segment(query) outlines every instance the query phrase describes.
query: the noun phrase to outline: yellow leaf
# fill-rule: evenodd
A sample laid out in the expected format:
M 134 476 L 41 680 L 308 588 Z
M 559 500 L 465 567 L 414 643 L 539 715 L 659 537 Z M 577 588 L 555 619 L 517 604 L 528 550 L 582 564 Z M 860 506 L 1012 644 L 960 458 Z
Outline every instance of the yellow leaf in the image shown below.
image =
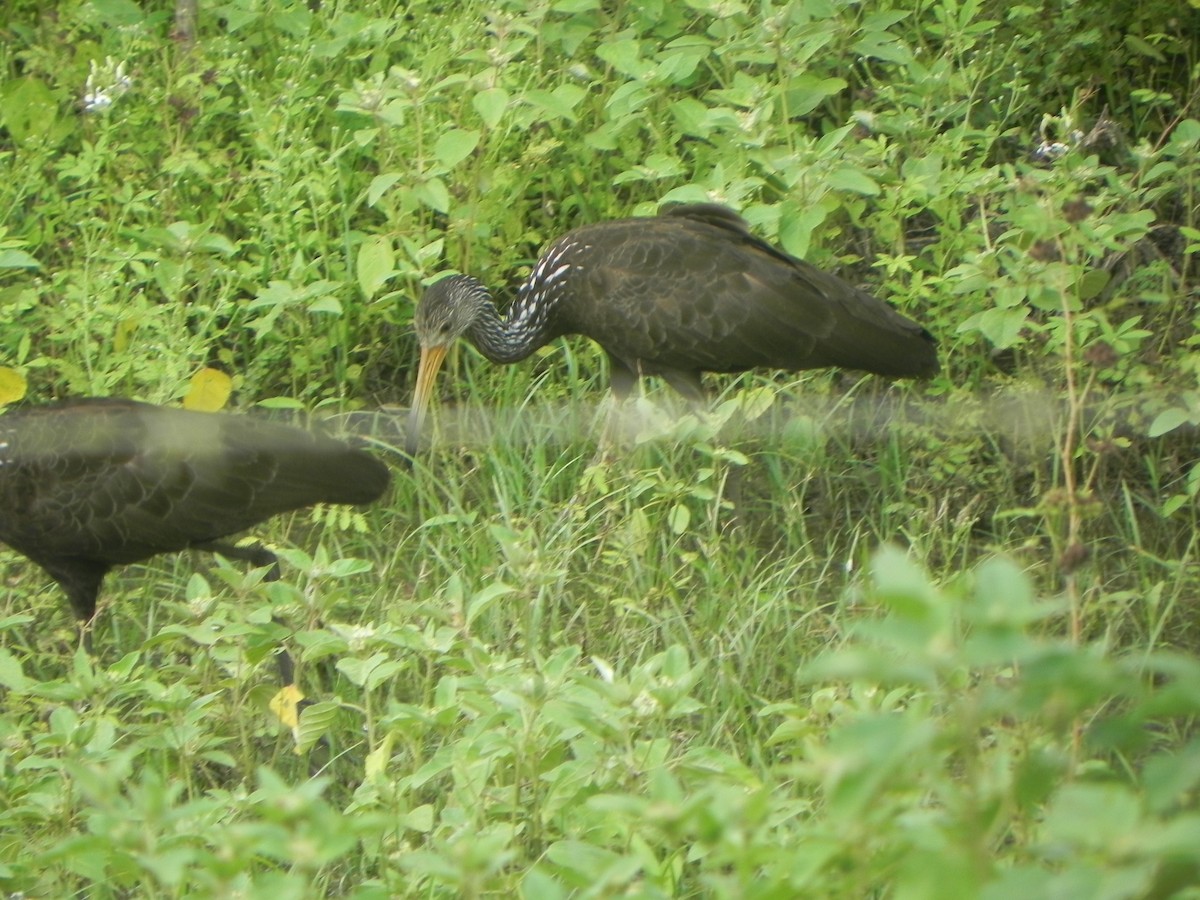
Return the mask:
M 139 326 L 139 319 L 135 317 L 127 317 L 118 321 L 114 335 L 114 349 L 118 352 L 123 352 L 128 349 L 133 337 Z
M 391 758 L 395 735 L 395 731 L 388 731 L 380 745 L 368 754 L 365 762 L 364 773 L 366 780 L 375 780 L 386 776 L 386 768 Z
M 6 405 L 22 399 L 26 393 L 27 385 L 25 377 L 17 370 L 7 367 L 0 367 L 0 405 Z
M 269 707 L 276 717 L 298 737 L 299 717 L 299 704 L 304 700 L 304 696 L 296 684 L 290 684 L 283 687 L 269 702 Z
M 189 390 L 183 401 L 183 407 L 190 410 L 214 412 L 224 407 L 232 391 L 232 379 L 221 371 L 210 368 L 203 368 L 192 377 Z

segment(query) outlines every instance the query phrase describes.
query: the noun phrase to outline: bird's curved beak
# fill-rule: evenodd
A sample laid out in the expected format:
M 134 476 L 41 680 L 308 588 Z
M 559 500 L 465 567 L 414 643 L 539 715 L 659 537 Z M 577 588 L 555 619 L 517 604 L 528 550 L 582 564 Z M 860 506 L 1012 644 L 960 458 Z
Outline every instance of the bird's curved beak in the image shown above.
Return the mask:
M 448 349 L 448 344 L 422 346 L 418 369 L 417 380 L 412 403 L 407 431 L 405 452 L 410 458 L 414 458 L 419 445 L 420 433 L 436 378 Z

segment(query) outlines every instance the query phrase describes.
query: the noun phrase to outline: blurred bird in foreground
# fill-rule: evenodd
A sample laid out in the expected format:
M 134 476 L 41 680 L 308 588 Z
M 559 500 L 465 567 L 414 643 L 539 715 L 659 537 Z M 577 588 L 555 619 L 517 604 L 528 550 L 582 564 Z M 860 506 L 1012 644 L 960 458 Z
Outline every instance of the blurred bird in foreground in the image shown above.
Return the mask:
M 275 565 L 275 555 L 261 545 L 237 546 L 220 540 L 280 513 L 320 503 L 367 504 L 380 498 L 390 482 L 390 472 L 380 460 L 341 441 L 297 428 L 241 416 L 187 411 L 113 398 L 91 398 L 20 409 L 0 416 L 0 540 L 39 565 L 64 591 L 75 615 L 86 623 L 93 618 L 102 581 L 113 567 L 137 562 L 162 553 L 198 548 L 262 566 Z M 285 681 L 290 680 L 290 659 L 280 654 Z

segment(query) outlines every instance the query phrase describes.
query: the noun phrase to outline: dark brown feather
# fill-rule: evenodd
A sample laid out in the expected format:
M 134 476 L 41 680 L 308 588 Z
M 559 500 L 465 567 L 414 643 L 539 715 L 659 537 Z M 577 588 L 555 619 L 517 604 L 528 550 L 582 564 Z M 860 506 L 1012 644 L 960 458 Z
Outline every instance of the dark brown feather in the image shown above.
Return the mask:
M 935 341 L 927 331 L 875 297 L 772 246 L 751 234 L 742 220 L 727 209 L 712 204 L 675 207 L 659 217 L 626 219 L 586 226 L 564 235 L 545 252 L 568 266 L 556 293 L 555 320 L 558 333 L 585 333 L 632 370 L 645 374 L 700 371 L 733 372 L 759 367 L 793 370 L 834 366 L 896 377 L 932 375 L 939 370 Z
M 28 408 L 0 416 L 0 540 L 43 567 L 64 589 L 78 618 L 91 619 L 102 578 L 113 566 L 135 562 L 157 554 L 204 546 L 280 513 L 321 502 L 363 504 L 379 499 L 391 479 L 385 464 L 340 441 L 300 429 L 240 416 L 184 411 L 107 397 Z
M 895 377 L 926 377 L 939 371 L 936 343 L 928 331 L 876 298 L 754 236 L 739 215 L 717 204 L 672 207 L 657 217 L 623 219 L 583 226 L 563 235 L 545 250 L 504 318 L 499 315 L 485 286 L 470 276 L 450 275 L 429 286 L 416 310 L 413 323 L 422 349 L 406 451 L 413 455 L 435 379 L 450 344 L 462 335 L 494 363 L 516 363 L 553 338 L 568 334 L 584 334 L 604 347 L 611 364 L 611 389 L 620 398 L 629 393 L 640 375 L 657 374 L 695 401 L 702 397 L 701 372 L 737 372 L 758 367 L 796 370 L 835 366 Z

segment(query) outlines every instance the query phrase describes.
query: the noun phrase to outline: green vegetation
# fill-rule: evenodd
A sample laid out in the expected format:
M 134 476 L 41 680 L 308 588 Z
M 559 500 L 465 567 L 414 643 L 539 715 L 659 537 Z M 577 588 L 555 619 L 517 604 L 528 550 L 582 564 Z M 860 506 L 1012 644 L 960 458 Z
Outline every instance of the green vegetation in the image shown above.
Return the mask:
M 545 241 L 579 223 L 654 211 L 662 200 L 718 200 L 740 209 L 761 235 L 888 298 L 939 336 L 946 370 L 930 383 L 896 384 L 834 372 L 725 378 L 711 418 L 681 413 L 670 391 L 651 387 L 629 412 L 624 447 L 605 455 L 602 357 L 585 341 L 559 342 L 521 366 L 494 368 L 464 346 L 451 355 L 427 455 L 365 514 L 326 509 L 263 529 L 285 560 L 283 582 L 185 553 L 110 578 L 89 658 L 60 595 L 38 569 L 5 552 L 0 610 L 0 892 L 42 897 L 320 896 L 1087 898 L 1200 897 L 1200 506 L 1200 364 L 1195 255 L 1200 246 L 1199 12 L 1187 3 L 828 2 L 526 0 L 377 2 L 201 1 L 195 44 L 172 38 L 172 10 L 130 0 L 9 1 L 0 32 L 0 362 L 28 378 L 31 400 L 95 393 L 175 403 L 205 365 L 233 375 L 236 406 L 294 410 L 399 444 L 393 417 L 369 412 L 408 401 L 416 353 L 408 323 L 423 282 L 448 267 L 471 272 L 508 294 Z M 272 717 L 273 647 L 289 639 L 312 699 L 295 734 Z

